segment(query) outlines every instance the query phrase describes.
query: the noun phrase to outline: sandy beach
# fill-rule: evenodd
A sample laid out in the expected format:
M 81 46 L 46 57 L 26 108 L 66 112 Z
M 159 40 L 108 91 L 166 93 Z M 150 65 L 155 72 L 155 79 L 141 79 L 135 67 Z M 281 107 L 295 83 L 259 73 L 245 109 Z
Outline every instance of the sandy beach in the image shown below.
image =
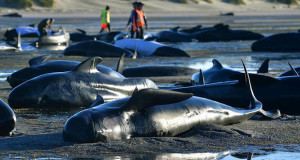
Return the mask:
M 300 5 L 288 5 L 280 3 L 271 3 L 267 1 L 263 0 L 245 0 L 246 5 L 238 5 L 227 3 L 223 1 L 219 0 L 213 0 L 213 3 L 208 3 L 201 0 L 197 1 L 188 0 L 188 3 L 177 3 L 166 0 L 147 0 L 143 2 L 145 5 L 144 9 L 148 16 L 200 16 L 219 15 L 220 13 L 233 12 L 237 15 L 283 15 L 300 14 Z M 24 9 L 19 9 L 9 8 L 5 7 L 4 0 L 0 0 L 0 14 L 6 14 L 8 13 L 17 12 L 21 14 L 25 17 L 39 17 L 48 16 L 57 17 L 61 16 L 66 17 L 98 17 L 100 13 L 108 4 L 111 8 L 111 17 L 119 17 L 128 16 L 132 8 L 132 1 L 128 0 L 100 0 L 102 1 L 88 0 L 83 1 L 77 0 L 56 0 L 53 8 L 45 8 L 37 6 L 33 6 L 32 8 Z
M 126 140 L 115 141 L 104 143 L 102 142 L 81 144 L 64 142 L 62 138 L 62 131 L 64 124 L 69 117 L 78 112 L 78 110 L 66 111 L 57 111 L 19 109 L 15 110 L 17 117 L 17 125 L 13 137 L 0 137 L 0 158 L 23 158 L 27 159 L 40 158 L 95 158 L 114 159 L 120 157 L 138 157 L 144 159 L 163 159 L 164 156 L 176 158 L 173 154 L 180 153 L 178 159 L 182 159 L 185 155 L 190 159 L 200 159 L 197 156 L 193 158 L 190 157 L 192 153 L 222 153 L 225 151 L 238 151 L 244 153 L 250 152 L 259 155 L 274 153 L 278 151 L 293 152 L 300 152 L 300 120 L 299 116 L 293 116 L 283 115 L 280 119 L 272 120 L 260 119 L 260 116 L 256 116 L 251 120 L 241 123 L 227 126 L 213 125 L 204 125 L 175 137 L 137 137 Z M 7 52 L 0 55 L 1 63 L 1 68 L 22 68 L 28 66 L 27 61 L 32 58 L 38 54 L 28 52 L 16 53 Z M 176 77 L 161 77 L 159 78 L 145 77 L 153 80 L 158 84 L 170 84 L 178 82 L 185 82 L 189 80 L 190 76 L 178 76 Z M 0 98 L 6 102 L 11 89 L 7 82 L 0 82 Z M 144 59 L 135 59 L 137 60 L 125 59 L 127 66 L 135 66 L 139 64 L 149 63 L 150 58 Z M 59 59 L 83 61 L 85 57 L 62 56 L 52 56 L 51 60 Z M 116 66 L 118 58 L 103 58 L 103 64 L 112 68 Z
M 166 159 L 161 155 L 179 153 L 183 154 L 234 151 L 246 153 L 250 152 L 259 155 L 273 153 L 279 151 L 300 153 L 300 116 L 284 115 L 280 118 L 273 120 L 266 119 L 256 116 L 245 122 L 229 126 L 211 125 L 200 126 L 192 130 L 174 137 L 140 137 L 119 141 L 80 144 L 64 142 L 62 138 L 62 130 L 67 119 L 78 111 L 56 111 L 20 109 L 15 110 L 17 117 L 17 124 L 12 137 L 0 137 L 0 159 L 56 159 L 63 158 L 70 159 L 82 158 L 109 159 L 120 159 L 128 157 L 138 157 L 135 159 Z M 199 4 L 191 0 L 186 4 L 173 3 L 167 0 L 145 0 L 145 11 L 150 18 L 161 17 L 157 23 L 161 24 L 164 17 L 167 22 L 169 17 L 181 18 L 190 17 L 190 26 L 195 24 L 191 17 L 203 17 L 208 18 L 200 20 L 210 25 L 223 20 L 219 15 L 220 13 L 231 12 L 243 17 L 242 21 L 237 20 L 233 23 L 237 25 L 232 27 L 249 27 L 243 24 L 251 22 L 257 22 L 257 32 L 260 28 L 273 33 L 274 27 L 278 32 L 282 31 L 280 27 L 286 23 L 285 19 L 281 19 L 280 24 L 268 27 L 278 21 L 272 19 L 261 27 L 261 20 L 252 19 L 246 22 L 248 16 L 279 15 L 300 15 L 300 5 L 289 6 L 278 3 L 271 3 L 260 0 L 246 0 L 246 5 L 236 5 L 225 3 L 220 0 L 214 0 L 212 5 L 201 0 Z M 256 63 L 266 58 L 271 58 L 271 68 L 282 71 L 289 68 L 275 68 L 280 63 L 293 59 L 293 65 L 300 65 L 299 54 L 284 55 L 278 54 L 271 55 L 269 54 L 251 53 L 249 41 L 244 44 L 247 48 L 234 48 L 238 42 L 228 43 L 221 43 L 215 42 L 216 46 L 223 46 L 223 49 L 215 50 L 210 49 L 197 51 L 187 51 L 193 58 L 154 57 L 139 58 L 135 60 L 125 59 L 125 67 L 131 67 L 143 64 L 152 64 L 156 65 L 167 64 L 175 65 L 186 61 L 194 63 L 199 62 L 204 65 L 204 59 L 220 58 L 225 63 L 246 59 L 248 65 L 252 64 L 252 69 L 257 67 Z M 98 18 L 101 10 L 107 5 L 111 6 L 111 14 L 112 18 L 119 17 L 125 22 L 132 8 L 130 0 L 56 0 L 54 8 L 43 8 L 38 6 L 28 9 L 17 9 L 4 7 L 4 0 L 0 0 L 0 14 L 18 12 L 24 17 L 29 17 L 26 22 L 30 20 L 38 21 L 40 17 L 68 17 L 69 22 L 72 17 L 80 18 L 91 17 Z M 52 54 L 51 60 L 70 60 L 83 61 L 87 57 L 63 56 L 60 51 L 26 51 L 22 52 L 0 52 L 0 70 L 20 69 L 28 66 L 28 60 L 34 57 L 45 54 Z M 158 84 L 172 84 L 180 82 L 188 82 L 192 76 L 165 77 L 146 77 Z M 9 94 L 12 89 L 6 81 L 0 83 L 0 99 L 6 102 Z M 115 69 L 118 58 L 104 58 L 101 64 Z M 297 21 L 289 20 L 289 24 L 295 24 L 282 29 L 295 31 L 299 27 Z M 94 27 L 85 26 L 91 34 L 98 32 L 98 26 Z M 197 46 L 205 47 L 193 42 L 187 49 Z M 211 16 L 217 20 L 207 21 Z M 159 29 L 170 27 L 168 26 L 159 26 Z M 123 28 L 123 24 L 114 28 Z M 71 32 L 73 26 L 68 26 Z M 6 28 L 2 27 L 3 34 Z M 21 18 L 20 23 L 25 20 Z M 185 21 L 179 24 L 184 25 Z

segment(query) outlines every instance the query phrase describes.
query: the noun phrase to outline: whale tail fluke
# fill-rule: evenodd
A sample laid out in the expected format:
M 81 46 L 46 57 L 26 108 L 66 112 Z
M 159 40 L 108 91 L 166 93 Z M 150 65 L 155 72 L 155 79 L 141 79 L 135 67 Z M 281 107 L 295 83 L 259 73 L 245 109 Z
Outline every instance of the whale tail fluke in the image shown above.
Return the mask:
M 280 117 L 281 115 L 281 113 L 278 109 L 266 111 L 262 109 L 261 109 L 259 113 L 264 116 L 271 119 L 275 119 Z
M 291 70 L 293 73 L 295 75 L 299 76 L 298 72 L 297 72 L 293 66 L 288 62 L 289 65 Z
M 269 67 L 269 63 L 270 59 L 266 59 L 262 64 L 258 70 L 257 73 L 268 73 Z
M 243 61 L 244 60 L 241 60 L 245 73 L 245 79 L 247 86 L 249 90 L 250 100 L 250 104 L 249 109 L 251 109 L 258 108 L 258 107 L 262 108 L 262 106 L 261 102 L 257 100 L 254 94 L 251 83 L 250 79 L 249 74 Z
M 249 90 L 250 98 L 250 104 L 249 109 L 253 109 L 254 111 L 255 112 L 260 111 L 257 113 L 259 113 L 269 118 L 274 119 L 280 117 L 281 115 L 279 110 L 270 111 L 266 111 L 262 109 L 262 103 L 256 99 L 256 98 L 253 91 L 250 79 L 249 74 L 247 70 L 243 61 L 244 60 L 241 60 L 242 62 L 245 73 L 245 80 Z

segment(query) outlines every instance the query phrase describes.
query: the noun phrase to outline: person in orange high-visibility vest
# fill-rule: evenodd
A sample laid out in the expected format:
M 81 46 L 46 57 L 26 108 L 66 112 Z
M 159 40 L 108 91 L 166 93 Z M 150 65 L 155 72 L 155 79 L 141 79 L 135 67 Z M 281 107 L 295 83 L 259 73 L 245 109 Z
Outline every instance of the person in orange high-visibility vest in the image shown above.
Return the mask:
M 136 30 L 134 30 L 133 25 L 134 21 L 135 23 L 137 22 L 132 20 L 134 19 L 138 16 L 137 15 L 136 11 L 138 7 L 138 2 L 134 2 L 132 3 L 133 7 L 133 10 L 132 10 L 129 18 L 128 21 L 127 25 L 125 29 L 128 30 L 130 22 L 131 23 L 132 23 L 130 32 L 131 34 L 131 38 L 134 38 L 134 33 L 135 35 Z
M 100 33 L 102 32 L 107 28 L 109 32 L 111 31 L 110 26 L 110 13 L 109 11 L 110 7 L 108 6 L 107 5 L 104 11 L 102 11 L 101 18 L 101 28 Z
M 148 30 L 148 28 L 146 18 L 143 10 L 142 9 L 144 4 L 140 2 L 134 2 L 133 5 L 134 10 L 132 10 L 131 15 L 128 21 L 126 28 L 127 31 L 130 23 L 132 23 L 131 30 L 131 38 L 134 38 L 134 33 L 136 33 L 136 38 L 144 39 L 143 38 L 143 28 L 145 25 Z

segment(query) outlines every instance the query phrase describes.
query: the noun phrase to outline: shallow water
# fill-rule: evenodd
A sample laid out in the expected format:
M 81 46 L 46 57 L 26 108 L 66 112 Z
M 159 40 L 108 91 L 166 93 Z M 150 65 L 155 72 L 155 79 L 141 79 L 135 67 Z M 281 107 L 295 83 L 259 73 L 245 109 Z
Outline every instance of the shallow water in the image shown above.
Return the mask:
M 145 159 L 166 160 L 295 160 L 300 158 L 300 153 L 296 152 L 284 152 L 280 151 L 270 152 L 247 152 L 227 151 L 223 151 L 225 152 L 209 153 L 175 153 L 153 154 L 139 154 L 117 155 L 113 155 L 105 154 L 101 156 L 93 157 L 89 158 L 89 160 L 94 160 L 98 159 L 103 160 L 141 160 Z M 33 159 L 35 160 L 61 160 L 70 159 L 74 160 L 81 159 L 83 159 L 79 157 L 77 158 L 59 158 L 51 157 L 51 154 L 49 154 L 49 157 L 43 157 Z M 4 158 L 4 160 L 17 159 L 23 159 L 27 157 L 18 156 L 20 157 L 16 157 Z
M 251 44 L 255 41 L 234 41 L 230 42 L 218 42 L 200 43 L 196 42 L 182 43 L 165 43 L 172 46 L 180 48 L 188 52 L 193 58 L 159 57 L 145 57 L 136 61 L 132 61 L 128 66 L 149 65 L 174 65 L 191 67 L 192 68 L 205 70 L 212 66 L 211 59 L 217 59 L 226 67 L 242 71 L 241 59 L 244 60 L 249 71 L 255 73 L 263 61 L 268 58 L 271 58 L 269 70 L 271 74 L 277 75 L 282 72 L 290 69 L 286 62 L 289 62 L 296 67 L 300 67 L 300 53 L 283 53 L 251 52 Z M 208 27 L 221 22 L 229 24 L 232 29 L 245 29 L 261 33 L 265 35 L 270 35 L 276 33 L 294 31 L 298 30 L 300 25 L 300 15 L 286 16 L 257 16 L 213 17 L 148 17 L 148 20 L 150 28 L 149 32 L 156 33 L 159 31 L 178 26 L 186 28 L 201 24 L 205 27 Z M 218 159 L 231 160 L 240 159 L 233 156 L 232 151 L 226 152 L 214 153 L 210 155 L 206 153 L 186 153 L 146 154 L 136 154 L 120 155 L 102 154 L 98 157 L 90 157 L 97 159 L 202 159 L 199 157 L 204 156 L 204 159 Z M 62 26 L 69 32 L 74 32 L 79 28 L 87 31 L 87 34 L 97 34 L 99 30 L 100 22 L 98 18 L 62 18 L 57 18 L 52 28 L 57 28 Z M 72 111 L 54 112 L 34 110 L 16 110 L 17 114 L 20 118 L 35 119 L 41 120 L 48 119 L 62 120 L 66 119 L 78 111 Z M 25 53 L 33 54 L 37 56 L 43 54 L 51 54 L 56 55 L 60 58 L 60 54 L 66 46 L 54 46 L 38 48 L 26 45 L 35 41 L 35 39 L 22 39 L 23 45 L 23 49 L 27 51 Z M 0 17 L 0 38 L 7 29 L 39 22 L 43 18 L 6 18 Z M 280 150 L 273 152 L 253 152 L 253 160 L 272 159 L 300 159 L 300 153 Z M 0 68 L 0 81 L 5 81 L 7 76 L 21 68 L 17 64 L 12 67 L 4 66 Z M 127 18 L 119 17 L 112 17 L 112 30 L 123 30 L 127 22 Z M 46 159 L 64 159 L 50 153 L 47 157 L 35 158 L 39 160 Z M 21 155 L 7 158 L 8 159 L 27 159 Z M 110 63 L 108 66 L 114 68 L 115 66 Z M 2 63 L 6 59 L 1 59 Z M 22 56 L 20 53 L 16 55 Z M 288 147 L 290 144 L 286 144 Z

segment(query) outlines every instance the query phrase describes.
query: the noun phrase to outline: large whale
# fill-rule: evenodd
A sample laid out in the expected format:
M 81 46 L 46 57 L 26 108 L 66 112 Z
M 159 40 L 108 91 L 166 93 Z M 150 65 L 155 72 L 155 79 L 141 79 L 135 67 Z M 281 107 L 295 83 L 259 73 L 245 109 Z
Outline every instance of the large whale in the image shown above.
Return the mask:
M 171 29 L 172 30 L 165 31 L 161 31 L 156 34 L 156 40 L 159 42 L 192 42 L 192 38 L 190 34 L 188 34 L 181 32 L 177 32 L 177 30 Z
M 300 51 L 300 47 L 298 42 L 300 41 L 300 32 L 291 32 L 289 33 L 281 33 L 272 35 L 258 40 L 253 43 L 251 47 L 252 51 L 260 51 L 279 52 L 298 52 Z
M 85 33 L 87 32 L 81 29 L 75 29 L 79 32 L 74 32 L 70 33 L 70 40 L 73 42 L 83 41 L 88 40 L 92 40 L 96 38 L 92 35 L 88 35 Z
M 96 67 L 101 61 L 101 57 L 93 57 L 95 58 L 90 58 L 82 62 L 71 71 L 63 72 L 57 72 L 45 74 L 42 75 L 29 80 L 19 85 L 10 92 L 8 99 L 9 105 L 13 108 L 24 108 L 28 107 L 47 108 L 66 108 L 87 107 L 95 101 L 97 97 L 102 97 L 105 102 L 130 96 L 136 87 L 139 89 L 148 88 L 157 88 L 157 86 L 151 81 L 147 79 L 126 79 L 113 77 L 98 71 Z
M 113 45 L 102 41 L 94 40 L 87 40 L 89 41 L 84 41 L 68 46 L 64 51 L 64 55 L 69 56 L 67 55 L 80 56 L 92 56 L 111 57 L 119 57 L 124 53 L 126 53 L 126 57 L 130 57 L 133 56 L 133 53 L 129 51 Z
M 6 103 L 1 100 L 0 101 L 0 136 L 10 136 L 12 132 L 12 131 L 15 127 L 16 121 L 16 117 L 14 112 L 10 107 L 10 106 L 6 104 Z
M 235 75 L 239 75 L 242 73 L 228 68 L 223 67 L 223 66 L 218 60 L 214 59 L 212 61 L 213 65 L 212 67 L 202 72 L 202 75 L 198 72 L 192 75 L 191 79 L 191 83 L 194 85 L 204 84 L 204 82 L 207 83 L 213 83 L 218 82 L 231 81 L 236 79 Z M 257 73 L 268 73 L 269 61 L 269 59 L 266 59 L 261 65 L 258 70 Z M 205 78 L 203 82 L 201 77 Z
M 82 62 L 75 61 L 61 60 L 55 60 L 47 62 L 44 62 L 51 56 L 40 56 L 38 57 L 32 58 L 29 62 L 30 66 L 22 69 L 13 73 L 9 76 L 7 78 L 8 83 L 13 87 L 13 88 L 22 83 L 28 80 L 43 74 L 55 72 L 61 72 L 70 71 Z M 125 78 L 124 76 L 108 67 L 101 65 L 97 65 L 97 68 L 101 73 L 106 74 L 112 77 L 121 78 Z
M 182 29 L 177 32 L 182 32 L 187 34 L 196 32 L 201 31 L 202 27 L 202 25 L 197 25 L 191 28 Z
M 186 52 L 178 48 L 171 47 L 157 42 L 143 40 L 137 39 L 123 39 L 115 42 L 115 46 L 119 47 L 133 51 L 137 51 L 138 55 L 143 56 L 149 56 L 153 55 L 160 56 L 181 57 L 190 57 Z
M 95 35 L 93 36 L 98 40 L 99 40 L 111 43 L 112 42 L 114 41 L 114 37 L 119 34 L 123 32 L 117 31 L 112 31 L 110 32 L 106 32 Z
M 124 67 L 124 56 L 125 55 L 121 56 L 118 62 L 117 71 L 126 77 L 154 77 L 169 76 L 173 76 L 190 75 L 196 72 L 197 70 L 188 67 L 172 66 L 160 66 L 162 65 L 157 66 L 151 65 L 147 66 L 143 66 L 133 67 L 123 69 Z
M 127 33 L 122 32 L 118 34 L 114 37 L 114 41 L 117 41 L 122 39 L 126 39 L 130 37 L 130 33 L 127 32 Z M 148 32 L 144 31 L 143 38 L 145 40 L 155 40 L 156 36 L 155 34 Z
M 300 76 L 292 76 L 280 77 L 274 78 L 269 76 L 254 74 L 251 75 L 252 85 L 253 89 L 256 94 L 257 99 L 264 104 L 264 109 L 270 110 L 273 109 L 279 109 L 282 113 L 291 114 L 300 114 L 300 106 L 299 108 L 300 100 Z M 235 80 L 231 81 L 214 83 L 202 85 L 198 85 L 186 87 L 180 87 L 171 89 L 171 90 L 188 93 L 192 93 L 196 96 L 202 97 L 217 101 L 228 105 L 235 106 L 239 106 L 245 108 L 248 106 L 248 97 L 247 90 L 244 89 L 245 83 L 243 83 L 242 73 L 239 75 L 235 75 Z
M 122 71 L 122 75 L 126 77 L 148 77 L 167 76 L 174 76 L 191 75 L 199 70 L 197 70 L 188 67 L 174 66 L 162 66 L 160 65 L 156 66 L 152 65 L 150 66 L 142 66 L 126 68 Z
M 249 99 L 250 105 L 248 110 L 237 109 L 230 106 L 207 99 L 193 96 L 192 94 L 186 94 L 164 90 L 150 89 L 144 89 L 135 93 L 130 97 L 114 101 L 81 111 L 70 118 L 66 123 L 63 130 L 63 137 L 64 141 L 78 142 L 82 143 L 103 141 L 104 142 L 116 140 L 128 139 L 132 137 L 152 137 L 175 136 L 202 124 L 211 124 L 228 125 L 238 123 L 245 121 L 257 113 L 261 113 L 275 118 L 277 115 L 263 111 L 261 102 L 257 101 L 250 87 L 251 92 Z
M 261 34 L 249 31 L 243 30 L 235 30 L 229 29 L 229 27 L 228 25 L 218 24 L 214 26 L 215 27 L 199 30 L 201 31 L 195 32 L 193 33 L 192 38 L 196 39 L 200 42 L 205 42 L 220 41 L 224 41 L 243 40 L 257 40 L 262 38 L 265 37 Z

